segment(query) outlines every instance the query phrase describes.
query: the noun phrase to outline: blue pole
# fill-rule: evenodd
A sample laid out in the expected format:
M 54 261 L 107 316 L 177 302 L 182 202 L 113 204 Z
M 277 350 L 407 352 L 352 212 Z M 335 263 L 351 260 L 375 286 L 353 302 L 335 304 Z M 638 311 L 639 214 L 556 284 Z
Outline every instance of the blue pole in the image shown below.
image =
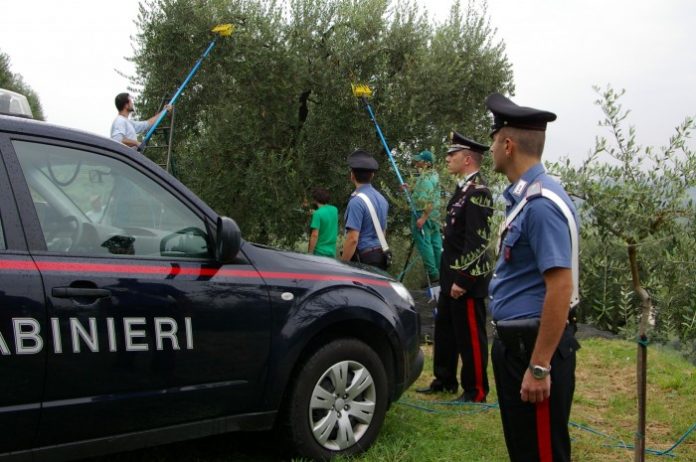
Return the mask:
M 375 126 L 376 130 L 385 150 L 386 151 L 390 162 L 396 174 L 407 200 L 414 218 L 418 220 L 419 216 L 418 213 L 414 205 L 408 189 L 406 189 L 405 184 L 400 173 L 387 142 L 375 117 L 371 107 L 366 98 L 362 96 L 362 100 L 366 107 L 370 117 Z M 428 293 L 430 293 L 430 285 L 431 287 L 430 277 L 424 265 L 425 274 L 428 288 Z M 421 235 L 424 235 L 424 229 L 420 230 Z
M 218 37 L 216 36 L 211 42 L 205 51 L 197 61 L 189 73 L 168 104 L 173 105 L 176 101 L 186 86 L 201 66 L 203 59 L 205 59 L 214 47 Z M 162 111 L 155 122 L 150 128 L 146 134 L 142 142 L 138 148 L 139 151 L 143 151 L 147 143 L 162 120 L 168 111 Z
M 376 128 L 379 137 L 388 156 L 390 162 L 395 172 L 406 197 L 408 203 L 415 218 L 418 219 L 418 213 L 412 201 L 410 194 L 406 188 L 402 177 L 393 157 L 390 149 L 378 123 L 375 117 L 371 107 L 364 96 L 362 99 L 366 107 L 370 117 Z

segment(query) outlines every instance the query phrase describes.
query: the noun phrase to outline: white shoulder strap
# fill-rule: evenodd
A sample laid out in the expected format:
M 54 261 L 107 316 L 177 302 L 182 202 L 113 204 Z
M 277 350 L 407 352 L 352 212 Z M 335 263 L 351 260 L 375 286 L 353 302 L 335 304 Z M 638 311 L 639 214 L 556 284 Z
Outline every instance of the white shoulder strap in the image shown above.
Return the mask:
M 361 198 L 366 205 L 369 211 L 382 249 L 386 252 L 389 248 L 387 243 L 381 226 L 378 218 L 376 212 L 372 203 L 366 194 L 362 193 L 358 193 L 357 196 Z
M 577 224 L 573 215 L 567 204 L 555 193 L 545 188 L 541 188 L 541 195 L 552 201 L 560 210 L 566 219 L 569 229 L 571 240 L 571 257 L 573 290 L 570 307 L 576 306 L 579 302 L 579 240 Z M 502 243 L 502 239 L 503 235 L 509 226 L 526 205 L 529 201 L 525 196 L 510 213 L 501 225 L 499 236 L 499 250 Z

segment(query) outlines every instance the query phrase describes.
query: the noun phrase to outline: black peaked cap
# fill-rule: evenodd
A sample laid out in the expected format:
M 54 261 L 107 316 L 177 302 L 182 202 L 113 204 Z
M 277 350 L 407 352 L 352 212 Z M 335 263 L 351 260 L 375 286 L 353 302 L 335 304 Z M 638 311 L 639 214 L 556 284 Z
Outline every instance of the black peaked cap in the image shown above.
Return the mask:
M 376 159 L 370 153 L 366 151 L 361 149 L 357 149 L 349 155 L 347 160 L 348 164 L 351 169 L 356 169 L 363 170 L 374 171 L 378 170 L 378 163 Z
M 489 146 L 481 144 L 465 137 L 459 133 L 455 131 L 453 131 L 450 136 L 450 144 L 448 148 L 447 154 L 451 154 L 461 150 L 466 149 L 477 152 L 483 154 L 489 149 Z
M 545 131 L 547 123 L 556 120 L 557 116 L 553 113 L 548 111 L 527 107 L 520 106 L 501 94 L 497 93 L 493 93 L 487 97 L 485 102 L 486 106 L 492 113 L 494 117 L 494 121 L 491 135 L 506 126 L 529 130 Z

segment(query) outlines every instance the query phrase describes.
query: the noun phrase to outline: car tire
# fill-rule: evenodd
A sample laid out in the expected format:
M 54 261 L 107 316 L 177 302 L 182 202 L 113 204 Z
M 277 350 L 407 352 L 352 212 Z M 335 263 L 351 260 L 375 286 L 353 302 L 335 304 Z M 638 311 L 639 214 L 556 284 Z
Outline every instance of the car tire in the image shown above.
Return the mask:
M 295 380 L 287 405 L 285 428 L 294 452 L 315 460 L 328 460 L 337 456 L 357 454 L 369 448 L 376 438 L 383 423 L 387 408 L 388 390 L 385 368 L 379 356 L 367 344 L 355 339 L 337 339 L 321 347 L 308 358 L 295 376 Z

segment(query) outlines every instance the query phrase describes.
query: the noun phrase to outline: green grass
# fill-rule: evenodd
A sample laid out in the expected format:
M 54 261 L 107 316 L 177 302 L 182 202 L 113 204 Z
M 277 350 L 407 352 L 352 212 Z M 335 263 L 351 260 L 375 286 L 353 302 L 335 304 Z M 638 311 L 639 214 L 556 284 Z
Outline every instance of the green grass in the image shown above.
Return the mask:
M 447 394 L 424 399 L 412 391 L 416 386 L 426 386 L 432 378 L 431 349 L 426 347 L 427 360 L 424 372 L 415 385 L 390 409 L 378 440 L 367 453 L 359 457 L 338 460 L 359 462 L 456 461 L 508 461 L 497 407 L 473 404 L 435 404 L 455 397 Z M 578 352 L 577 381 L 571 422 L 582 427 L 572 426 L 570 432 L 573 443 L 573 460 L 610 462 L 633 460 L 633 450 L 611 447 L 622 441 L 632 446 L 636 423 L 635 373 L 636 344 L 618 340 L 590 339 L 582 342 L 583 348 Z M 650 345 L 648 355 L 648 398 L 646 448 L 658 450 L 666 450 L 696 422 L 696 368 L 674 352 Z M 270 433 L 245 433 L 218 436 L 106 457 L 101 460 L 158 461 L 253 461 L 258 462 L 282 460 Z M 647 454 L 646 461 L 670 460 L 681 461 L 696 461 L 696 431 L 673 451 L 674 458 Z M 492 373 L 489 368 L 492 387 L 488 402 L 495 403 L 496 397 Z M 413 406 L 435 410 L 429 413 Z

